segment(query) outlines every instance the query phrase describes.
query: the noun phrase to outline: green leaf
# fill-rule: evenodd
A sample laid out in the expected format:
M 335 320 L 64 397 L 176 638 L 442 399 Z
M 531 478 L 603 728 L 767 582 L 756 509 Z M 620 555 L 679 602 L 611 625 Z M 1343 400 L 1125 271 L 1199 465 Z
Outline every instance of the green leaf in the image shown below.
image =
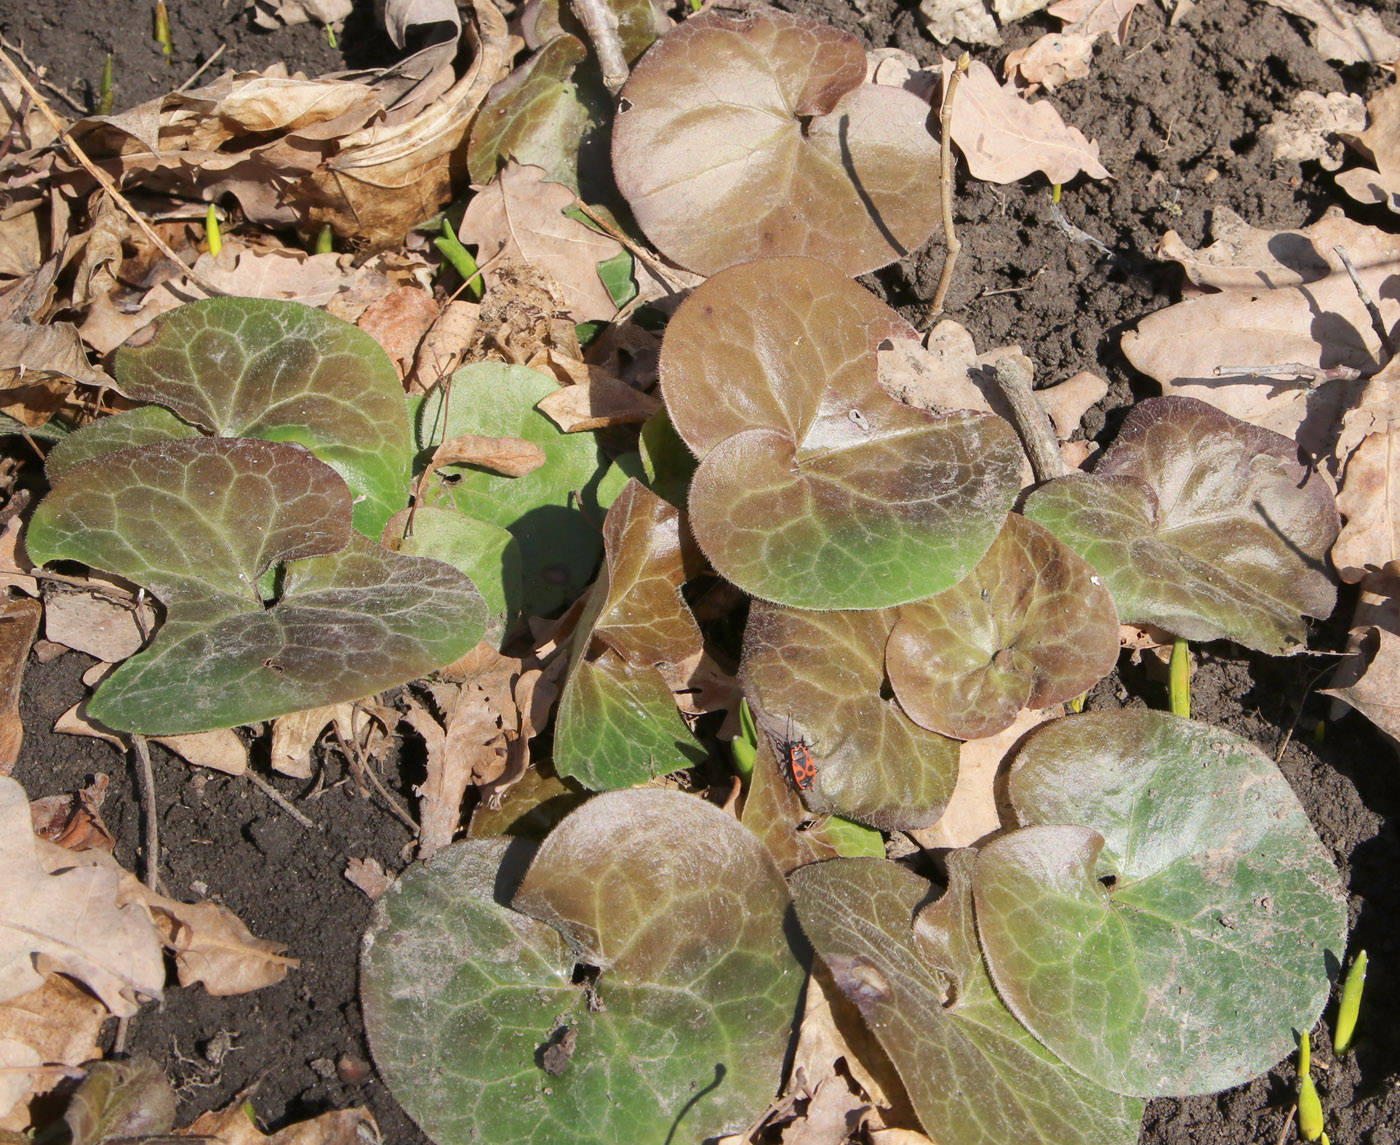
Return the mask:
M 639 447 L 648 486 L 656 493 L 679 508 L 686 509 L 689 487 L 696 467 L 696 460 L 676 431 L 665 408 L 657 412 L 643 424 L 640 435 Z
M 176 1094 L 158 1064 L 149 1058 L 138 1056 L 124 1061 L 94 1061 L 85 1066 L 86 1076 L 73 1095 L 63 1118 L 72 1135 L 72 1145 L 100 1145 L 104 1142 L 138 1140 L 168 1133 L 175 1123 Z
M 592 579 L 603 550 L 599 527 L 605 515 L 597 493 L 607 467 L 592 434 L 564 434 L 546 417 L 534 409 L 536 403 L 559 387 L 538 370 L 495 363 L 477 363 L 458 370 L 451 379 L 449 400 L 441 390 L 426 398 L 419 416 L 418 445 L 429 450 L 444 439 L 470 433 L 490 437 L 517 436 L 543 447 L 547 458 L 543 466 L 521 477 L 503 476 L 465 465 L 446 465 L 435 472 L 424 503 L 452 505 L 469 516 L 509 530 L 520 546 L 524 582 L 522 608 L 524 615 L 550 616 L 578 597 Z
M 45 472 L 50 484 L 54 484 L 74 467 L 103 454 L 127 447 L 154 444 L 177 439 L 203 436 L 197 428 L 182 421 L 163 407 L 153 405 L 139 407 L 97 420 L 71 433 L 57 443 L 45 459 Z
M 731 817 L 693 797 L 653 789 L 598 796 L 568 816 L 540 847 L 513 901 L 537 922 L 505 906 L 518 879 L 504 840 L 468 840 L 436 853 L 430 867 L 412 867 L 377 905 L 366 939 L 361 986 L 366 1024 L 376 1061 L 398 1100 L 439 1145 L 493 1145 L 697 1141 L 744 1128 L 776 1093 L 804 975 L 783 927 L 790 904 L 781 876 L 758 842 Z M 602 970 L 592 991 L 573 980 L 579 960 Z M 573 1050 L 547 1053 L 569 1030 Z M 676 839 L 704 839 L 703 848 L 676 847 Z
M 131 342 L 116 353 L 116 389 L 129 398 L 166 407 L 186 422 L 222 437 L 244 437 L 300 443 L 343 477 L 355 497 L 354 528 L 376 539 L 389 517 L 407 503 L 411 441 L 401 384 L 386 353 L 372 337 L 348 323 L 301 303 L 249 298 L 217 298 L 186 304 L 159 317 L 142 343 Z
M 1135 1145 L 1144 1104 L 1112 1093 L 1079 1076 L 1044 1051 L 999 1000 L 983 967 L 974 934 L 970 885 L 974 852 L 957 850 L 947 856 L 949 888 L 941 900 L 926 906 L 933 893 L 930 884 L 902 867 L 880 859 L 837 860 L 803 867 L 789 877 L 801 925 L 843 992 L 855 1004 L 895 1066 L 924 1128 L 935 1140 L 967 1145 L 1003 1145 L 1016 1141 L 1055 1142 L 1059 1145 Z
M 25 536 L 31 559 L 40 564 L 59 559 L 78 560 L 145 586 L 163 602 L 167 616 L 148 648 L 111 673 L 88 706 L 89 715 L 115 729 L 167 735 L 235 726 L 321 705 L 352 700 L 425 674 L 456 659 L 480 639 L 487 606 L 464 576 L 441 562 L 391 553 L 351 530 L 350 492 L 336 473 L 299 446 L 248 439 L 196 438 L 119 450 L 70 469 L 36 511 Z M 256 587 L 264 572 L 287 561 L 280 599 L 264 602 Z
M 1340 528 L 1335 501 L 1324 480 L 1298 463 L 1294 441 L 1232 417 L 1196 399 L 1164 396 L 1136 404 L 1093 475 L 1076 474 L 1049 483 L 1029 494 L 1024 512 L 1086 558 L 1101 573 L 1125 623 L 1152 623 L 1193 642 L 1227 638 L 1274 655 L 1306 641 L 1303 614 L 1325 618 L 1335 605 L 1335 590 L 1326 555 Z
M 508 159 L 545 169 L 551 182 L 561 183 L 579 194 L 581 182 L 592 189 L 598 182 L 598 173 L 589 174 L 588 168 L 606 169 L 607 125 L 610 105 L 596 78 L 575 81 L 575 69 L 589 56 L 584 43 L 573 35 L 558 35 L 542 46 L 529 60 L 497 85 L 473 124 L 466 162 L 473 183 L 487 185 Z
M 663 340 L 660 373 L 666 405 L 677 432 L 701 460 L 690 488 L 689 507 L 695 536 L 717 572 L 758 598 L 810 609 L 877 608 L 917 600 L 953 586 L 971 571 L 993 542 L 1020 487 L 1021 448 L 1009 423 L 993 415 L 965 411 L 940 417 L 896 402 L 877 385 L 877 350 L 883 342 L 916 336 L 897 314 L 828 264 L 793 257 L 734 266 L 706 281 L 679 306 Z
M 802 798 L 817 813 L 834 813 L 888 830 L 930 827 L 942 814 L 956 782 L 959 752 L 958 742 L 917 726 L 894 702 L 882 698 L 884 652 L 894 618 L 892 611 L 806 612 L 754 601 L 745 635 L 740 679 L 760 727 L 775 746 L 789 739 L 807 742 L 817 766 L 817 778 Z
M 1157 711 L 1116 711 L 1068 717 L 1034 732 L 1012 767 L 1009 796 L 1024 827 L 985 846 L 975 877 L 977 924 L 990 972 L 1005 1003 L 1048 1048 L 1076 1069 L 1115 1091 L 1145 1096 L 1208 1093 L 1240 1084 L 1267 1070 L 1292 1050 L 1294 1030 L 1310 1030 L 1319 1018 L 1346 938 L 1345 896 L 1337 873 L 1292 791 L 1274 764 L 1244 739 Z
M 930 598 L 901 607 L 886 652 L 886 670 L 901 707 L 921 726 L 962 739 L 985 738 L 1010 726 L 1021 708 L 1043 708 L 1080 695 L 1115 667 L 1119 649 L 1119 624 L 1112 598 L 1090 565 L 1046 530 L 1013 513 L 975 570 L 956 586 Z
M 701 761 L 705 755 L 680 716 L 671 688 L 657 667 L 698 660 L 702 647 L 700 628 L 679 594 L 681 585 L 695 571 L 696 559 L 689 549 L 678 511 L 632 479 L 609 510 L 604 526 L 606 568 L 574 630 L 569 673 L 565 681 L 556 724 L 554 764 L 561 778 L 575 778 L 593 790 L 633 786 Z
M 763 8 L 737 17 L 708 12 L 687 20 L 664 36 L 638 63 L 622 92 L 613 132 L 613 165 L 617 183 L 642 228 L 659 250 L 686 268 L 707 275 L 747 259 L 794 255 L 817 256 L 853 276 L 893 262 L 923 244 L 939 222 L 938 145 L 927 129 L 928 103 L 901 88 L 865 84 L 865 53 L 857 38 L 814 19 Z
M 498 645 L 521 619 L 522 574 L 519 545 L 507 530 L 475 519 L 454 510 L 426 507 L 402 511 L 387 524 L 383 543 L 391 550 L 409 555 L 428 557 L 449 564 L 466 575 L 481 594 L 490 613 L 484 638 Z M 413 532 L 405 537 L 402 533 L 411 518 Z
M 638 295 L 638 289 L 633 277 L 634 261 L 632 254 L 624 249 L 611 258 L 597 263 L 598 275 L 619 309 Z

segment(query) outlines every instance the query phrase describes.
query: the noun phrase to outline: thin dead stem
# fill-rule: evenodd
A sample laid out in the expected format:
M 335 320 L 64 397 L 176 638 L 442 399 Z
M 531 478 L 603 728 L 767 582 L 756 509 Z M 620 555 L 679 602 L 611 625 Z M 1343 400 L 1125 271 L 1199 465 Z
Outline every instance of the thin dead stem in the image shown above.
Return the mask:
M 570 0 L 573 11 L 583 25 L 597 56 L 604 83 L 610 93 L 615 97 L 627 80 L 629 71 L 618 31 L 618 20 L 616 14 L 601 0 Z
M 1014 356 L 1006 356 L 996 363 L 996 379 L 1012 410 L 1016 427 L 1030 461 L 1037 482 L 1044 482 L 1073 472 L 1060 451 L 1057 439 L 1049 418 L 1034 396 L 1029 372 Z
M 925 325 L 930 325 L 942 313 L 961 245 L 956 233 L 952 207 L 953 179 L 953 166 L 951 128 L 954 98 L 961 78 L 970 69 L 970 53 L 964 52 L 957 62 L 949 82 L 940 113 L 940 188 L 944 231 L 947 254 L 933 300 L 927 313 Z
M 138 763 L 137 776 L 144 821 L 144 884 L 152 890 L 158 890 L 160 853 L 159 826 L 153 770 L 146 737 L 133 732 L 131 739 Z

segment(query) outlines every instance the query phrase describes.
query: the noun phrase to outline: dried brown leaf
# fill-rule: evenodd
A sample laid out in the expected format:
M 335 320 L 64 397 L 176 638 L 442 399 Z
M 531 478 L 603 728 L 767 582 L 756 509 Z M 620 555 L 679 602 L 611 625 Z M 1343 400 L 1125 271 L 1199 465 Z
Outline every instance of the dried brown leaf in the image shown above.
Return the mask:
M 447 303 L 420 343 L 413 368 L 405 382 L 409 394 L 423 394 L 448 377 L 464 362 L 467 350 L 476 335 L 480 311 L 478 304 L 461 300 L 454 300 Z
M 372 901 L 377 900 L 393 884 L 394 879 L 386 873 L 375 858 L 360 859 L 352 857 L 347 860 L 344 876 L 347 880 L 359 889 Z
M 1060 0 L 1047 8 L 1048 13 L 1065 22 L 1064 32 L 1096 37 L 1107 32 L 1115 44 L 1121 46 L 1125 42 L 1132 13 L 1146 0 Z
M 472 434 L 465 434 L 443 441 L 436 449 L 424 476 L 424 481 L 441 466 L 451 464 L 471 464 L 507 476 L 518 477 L 533 472 L 545 463 L 547 457 L 542 447 L 523 438 L 512 436 L 490 437 Z
M 144 603 L 139 610 L 126 607 L 104 595 L 61 587 L 44 592 L 45 637 L 49 640 L 110 663 L 124 660 L 139 650 L 155 626 L 155 611 Z
M 248 748 L 232 729 L 219 729 L 210 731 L 152 738 L 152 742 L 158 743 L 172 751 L 194 766 L 205 767 L 231 775 L 243 775 L 248 769 Z
M 1400 211 L 1400 82 L 1383 89 L 1366 104 L 1370 125 L 1357 136 L 1348 137 L 1348 141 L 1375 169 L 1359 168 L 1343 172 L 1336 176 L 1337 184 L 1358 202 L 1383 204 L 1393 211 Z
M 354 741 L 353 722 L 354 705 L 350 703 L 339 703 L 277 717 L 272 726 L 271 767 L 278 773 L 299 778 L 311 778 L 311 752 L 327 727 L 333 724 L 344 742 L 349 743 Z
M 1337 506 L 1346 521 L 1330 555 L 1342 581 L 1355 584 L 1373 572 L 1400 576 L 1400 422 L 1392 422 L 1385 431 L 1367 436 L 1347 460 L 1344 478 L 1337 499 Z
M 1013 51 L 1007 55 L 1003 65 L 1003 73 L 1008 77 L 1018 77 L 1025 84 L 1038 84 L 1051 91 L 1069 81 L 1088 76 L 1096 36 L 1067 32 L 1046 34 L 1027 47 Z
M 1373 576 L 1363 582 L 1348 645 L 1351 656 L 1342 661 L 1333 675 L 1330 688 L 1322 691 L 1361 713 L 1391 739 L 1393 747 L 1400 753 L 1400 578 Z
M 255 938 L 239 918 L 224 906 L 208 901 L 191 904 L 181 903 L 142 888 L 140 895 L 155 917 L 168 945 L 174 953 L 180 985 L 186 986 L 201 982 L 209 994 L 219 996 L 242 994 L 281 982 L 290 969 L 300 965 L 299 959 L 282 956 L 285 945 L 271 941 Z
M 0 1130 L 23 1131 L 32 1125 L 27 1103 L 52 1091 L 67 1079 L 61 1071 L 49 1070 L 27 1074 L 16 1069 L 23 1065 L 58 1065 L 76 1067 L 102 1054 L 98 1039 L 104 1021 L 110 1016 L 105 1006 L 77 984 L 62 975 L 49 975 L 38 988 L 0 1004 L 0 1065 L 9 1069 L 0 1071 Z
M 565 433 L 580 432 L 618 425 L 644 423 L 663 406 L 659 398 L 640 392 L 626 383 L 596 368 L 590 368 L 587 381 L 562 387 L 539 402 L 536 407 L 556 424 Z
M 995 21 L 982 0 L 921 0 L 918 10 L 919 20 L 932 38 L 944 45 L 954 41 L 969 45 L 984 44 L 999 45 L 1003 42 Z M 885 82 L 876 78 L 875 82 Z
M 1260 138 L 1270 146 L 1273 160 L 1304 162 L 1317 159 L 1325 170 L 1334 171 L 1341 167 L 1345 153 L 1342 135 L 1361 133 L 1366 128 L 1366 104 L 1356 93 L 1331 92 L 1324 96 L 1318 92 L 1304 91 L 1294 94 L 1288 109 L 1275 111 L 1269 123 L 1260 132 Z
M 241 1098 L 223 1111 L 203 1113 L 188 1129 L 177 1131 L 177 1135 L 216 1141 L 224 1145 L 376 1145 L 381 1140 L 377 1125 L 367 1109 L 357 1108 L 328 1112 L 310 1120 L 292 1124 L 270 1136 L 262 1133 L 249 1115 Z
M 36 633 L 42 609 L 38 602 L 29 597 L 6 601 L 0 609 L 0 776 L 8 776 L 15 767 L 23 737 L 23 728 L 19 705 L 24 669 Z
M 69 323 L 38 325 L 15 321 L 0 321 L 0 410 L 30 427 L 43 425 L 61 405 L 75 382 L 109 388 L 113 382 L 106 374 L 90 365 L 77 328 Z
M 404 286 L 371 303 L 358 318 L 357 325 L 371 335 L 386 351 L 402 380 L 413 366 L 420 344 L 439 316 L 439 307 L 430 292 L 421 288 Z
M 1386 30 L 1377 12 L 1363 10 L 1354 14 L 1338 0 L 1264 0 L 1271 5 L 1315 24 L 1312 39 L 1313 46 L 1324 58 L 1338 60 L 1346 64 L 1367 63 L 1389 66 L 1400 56 L 1400 39 Z

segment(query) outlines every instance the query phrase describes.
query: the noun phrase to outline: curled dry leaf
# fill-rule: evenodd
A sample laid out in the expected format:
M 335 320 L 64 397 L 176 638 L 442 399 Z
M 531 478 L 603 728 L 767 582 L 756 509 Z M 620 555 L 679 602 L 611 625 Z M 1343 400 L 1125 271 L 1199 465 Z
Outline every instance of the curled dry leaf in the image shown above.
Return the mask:
M 443 465 L 456 464 L 470 464 L 508 477 L 520 477 L 539 469 L 546 461 L 545 451 L 538 444 L 516 436 L 491 437 L 474 434 L 464 434 L 444 440 L 435 450 L 424 479 Z
M 9 1067 L 0 1071 L 0 1130 L 23 1131 L 32 1125 L 27 1102 L 50 1092 L 67 1080 L 61 1072 L 48 1071 L 25 1074 L 16 1067 L 44 1064 L 76 1067 L 102 1055 L 98 1039 L 104 1021 L 110 1016 L 105 1006 L 77 983 L 62 975 L 51 974 L 34 990 L 0 1003 L 0 1066 Z
M 1092 58 L 1095 36 L 1066 32 L 1047 34 L 1027 47 L 1008 53 L 1003 66 L 1004 75 L 1018 77 L 1027 84 L 1038 84 L 1051 91 L 1069 81 L 1087 76 Z
M 141 896 L 154 916 L 175 959 L 180 985 L 186 986 L 201 982 L 209 995 L 220 996 L 243 994 L 280 982 L 290 970 L 300 965 L 299 959 L 282 956 L 283 944 L 254 937 L 243 922 L 226 907 L 209 901 L 187 905 L 149 891 Z
M 1375 169 L 1359 168 L 1343 172 L 1336 177 L 1337 184 L 1359 203 L 1384 205 L 1393 211 L 1400 211 L 1400 84 L 1394 84 L 1382 90 L 1367 103 L 1367 111 L 1370 122 L 1366 130 L 1347 140 Z
M 393 880 L 383 869 L 377 860 L 372 857 L 364 859 L 351 857 L 347 860 L 344 877 L 359 889 L 372 901 L 376 900 L 392 885 Z
M 429 291 L 416 286 L 402 286 L 369 304 L 355 323 L 384 348 L 402 380 L 413 364 L 421 341 L 439 316 L 439 307 Z
M 8 776 L 17 761 L 23 737 L 23 726 L 19 706 L 24 670 L 37 630 L 42 609 L 38 601 L 24 597 L 4 602 L 0 610 L 0 776 Z
M 1345 523 L 1332 550 L 1333 563 L 1344 582 L 1355 583 L 1373 572 L 1400 576 L 1400 423 L 1392 422 L 1386 431 L 1367 436 L 1348 459 L 1343 484 L 1336 501 Z
M 353 718 L 354 705 L 349 703 L 340 703 L 288 714 L 273 721 L 270 763 L 273 769 L 282 774 L 304 779 L 312 777 L 311 752 L 327 727 L 333 725 L 343 741 L 348 744 L 354 741 Z
M 1389 67 L 1400 55 L 1400 39 L 1385 28 L 1379 15 L 1373 11 L 1352 12 L 1336 0 L 1264 0 L 1268 4 L 1313 23 L 1312 45 L 1325 58 L 1352 64 L 1364 62 Z
M 76 382 L 104 388 L 112 385 L 112 379 L 102 371 L 91 366 L 76 327 L 69 323 L 42 325 L 7 320 L 0 322 L 0 411 L 32 428 L 43 425 L 62 404 Z
M 919 20 L 931 37 L 943 45 L 955 41 L 961 44 L 974 45 L 980 44 L 999 45 L 1003 42 L 996 24 L 983 0 L 921 0 L 918 10 Z
M 1002 86 L 987 66 L 975 60 L 957 91 L 951 133 L 974 178 L 997 183 L 1013 183 L 1039 170 L 1053 183 L 1067 183 L 1082 172 L 1092 178 L 1107 178 L 1109 173 L 1099 160 L 1099 144 L 1088 140 L 1078 129 L 1067 125 L 1047 99 L 1031 103 L 1020 96 L 1013 85 Z M 944 82 L 952 73 L 953 63 L 943 60 Z
M 1295 94 L 1288 110 L 1275 110 L 1270 122 L 1260 132 L 1260 138 L 1270 146 L 1273 160 L 1303 162 L 1317 159 L 1324 170 L 1334 171 L 1341 167 L 1345 152 L 1341 137 L 1344 133 L 1357 134 L 1366 128 L 1366 104 L 1356 93 L 1331 92 L 1324 96 L 1316 92 L 1304 91 Z
M 377 1125 L 369 1111 L 359 1107 L 328 1112 L 309 1120 L 291 1124 L 269 1136 L 261 1132 L 248 1114 L 246 1104 L 240 1099 L 222 1111 L 204 1113 L 178 1135 L 200 1140 L 213 1140 L 225 1145 L 378 1145 L 381 1139 Z
M 537 408 L 567 433 L 586 431 L 617 425 L 643 423 L 663 407 L 660 399 L 641 392 L 621 380 L 594 368 L 583 383 L 563 387 L 537 404 Z

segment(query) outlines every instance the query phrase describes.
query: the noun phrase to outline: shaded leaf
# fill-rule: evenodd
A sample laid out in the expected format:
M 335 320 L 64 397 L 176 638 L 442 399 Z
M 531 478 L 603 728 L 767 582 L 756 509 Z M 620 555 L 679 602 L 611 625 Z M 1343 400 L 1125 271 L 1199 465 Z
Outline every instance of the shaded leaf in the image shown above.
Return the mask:
M 228 727 L 365 695 L 448 664 L 478 640 L 486 619 L 486 605 L 463 576 L 440 562 L 390 553 L 350 530 L 349 491 L 335 473 L 299 446 L 248 439 L 200 438 L 110 453 L 70 471 L 33 515 L 26 538 L 33 560 L 76 559 L 142 584 L 164 602 L 168 615 L 149 648 L 113 671 L 89 705 L 89 713 L 109 727 L 161 735 Z M 279 562 L 289 562 L 277 600 L 265 603 L 256 586 L 265 572 Z
M 366 941 L 362 983 L 366 1022 L 377 1062 L 401 1103 L 440 1145 L 474 1142 L 603 1143 L 701 1139 L 745 1126 L 776 1092 L 804 974 L 789 946 L 783 923 L 790 904 L 781 877 L 756 840 L 729 816 L 693 797 L 656 790 L 600 795 L 566 818 L 540 848 L 514 901 L 541 923 L 507 908 L 523 863 L 505 840 L 468 840 L 439 852 L 431 867 L 412 867 L 379 902 Z M 579 959 L 601 968 L 594 1007 L 571 977 Z M 572 1029 L 573 1050 L 557 1073 L 545 1072 L 545 1050 L 563 1038 Z
M 1021 449 L 1009 423 L 989 414 L 959 412 L 940 417 L 895 402 L 878 386 L 876 352 L 881 343 L 915 337 L 900 317 L 830 265 L 807 259 L 768 259 L 731 268 L 708 280 L 683 303 L 668 326 L 661 357 L 662 390 L 675 429 L 701 460 L 688 495 L 692 526 L 701 548 L 719 573 L 757 597 L 805 608 L 876 608 L 922 598 L 961 581 L 992 544 L 1019 486 Z
M 793 255 L 820 256 L 853 276 L 892 262 L 921 245 L 937 228 L 939 217 L 938 147 L 926 126 L 928 104 L 902 89 L 865 84 L 865 56 L 856 37 L 809 18 L 766 8 L 735 17 L 707 11 L 668 33 L 642 58 L 622 92 L 613 132 L 613 165 L 617 183 L 645 233 L 663 253 L 686 268 L 707 275 L 746 259 Z
M 656 669 L 698 658 L 702 648 L 700 628 L 680 595 L 681 583 L 696 571 L 696 562 L 677 509 L 631 479 L 610 509 L 604 525 L 605 569 L 574 632 L 571 660 L 557 718 L 554 762 L 560 778 L 575 778 L 591 789 L 612 789 L 635 785 L 700 761 L 704 754 L 680 716 L 665 676 Z
M 784 741 L 800 739 L 808 745 L 817 768 L 816 780 L 802 798 L 814 811 L 835 813 L 889 830 L 930 826 L 940 816 L 952 793 L 957 774 L 958 742 L 919 727 L 891 700 L 882 699 L 885 649 L 894 617 L 890 611 L 805 612 L 755 601 L 749 614 L 740 678 L 760 726 L 776 749 Z
M 376 539 L 387 519 L 407 502 L 411 441 L 399 380 L 385 352 L 368 334 L 323 312 L 297 303 L 244 298 L 218 298 L 191 303 L 161 317 L 150 337 L 117 351 L 116 386 L 127 397 L 164 406 L 189 423 L 223 437 L 247 437 L 300 443 L 340 474 L 355 496 L 354 527 Z
M 1084 693 L 1114 668 L 1119 651 L 1117 611 L 1094 568 L 1046 530 L 1014 513 L 975 570 L 959 584 L 935 596 L 901 607 L 886 652 L 887 675 L 903 710 L 920 725 L 963 740 L 987 737 L 1011 725 L 1021 708 L 1043 708 Z
M 45 459 L 45 473 L 50 484 L 55 484 L 72 469 L 103 454 L 134 446 L 152 445 L 183 438 L 194 438 L 202 436 L 199 429 L 181 420 L 162 406 L 150 405 L 124 411 L 95 421 L 68 435 L 56 444 Z
M 149 1058 L 139 1056 L 123 1061 L 96 1061 L 87 1066 L 87 1075 L 75 1092 L 63 1119 L 71 1131 L 73 1145 L 98 1145 L 106 1141 L 164 1134 L 173 1127 L 176 1109 L 176 1094 L 159 1065 Z
M 1285 779 L 1264 755 L 1238 736 L 1163 713 L 1142 710 L 1095 713 L 1061 719 L 1033 734 L 1013 765 L 1009 795 L 1025 828 L 995 840 L 982 849 L 975 876 L 977 924 L 988 965 L 1002 999 L 1045 1045 L 1081 1073 L 1119 1092 L 1142 1095 L 1209 1093 L 1240 1084 L 1268 1069 L 1293 1049 L 1294 1031 L 1312 1029 L 1329 994 L 1329 968 L 1339 965 L 1346 937 L 1345 895 L 1337 873 Z
M 932 886 L 900 865 L 880 860 L 842 860 L 810 865 L 795 872 L 790 879 L 801 925 L 844 993 L 857 1007 L 895 1065 L 924 1128 L 937 1140 L 967 1145 L 1000 1145 L 1013 1141 L 1052 1141 L 1075 1145 L 1135 1145 L 1143 1103 L 1107 1092 L 1046 1053 L 999 1000 L 982 964 L 973 927 L 971 885 L 975 852 L 958 850 L 948 855 L 949 890 L 931 906 Z
M 546 457 L 545 465 L 517 479 L 450 464 L 439 469 L 428 489 L 426 504 L 451 504 L 471 517 L 508 530 L 519 545 L 524 583 L 521 607 L 525 615 L 551 615 L 578 596 L 592 579 L 603 549 L 598 527 L 604 515 L 597 493 L 606 465 L 591 435 L 564 435 L 533 406 L 558 388 L 547 376 L 531 368 L 477 362 L 458 371 L 452 376 L 450 400 L 440 390 L 426 397 L 419 418 L 419 448 L 430 448 L 443 439 L 473 433 L 491 437 L 519 437 L 543 447 Z
M 544 169 L 550 181 L 563 184 L 578 194 L 581 184 L 597 184 L 600 173 L 586 170 L 606 165 L 606 124 L 610 111 L 606 95 L 596 78 L 581 83 L 574 77 L 575 70 L 589 55 L 583 42 L 571 34 L 553 37 L 496 87 L 474 121 L 467 156 L 469 174 L 474 184 L 489 184 L 508 160 Z
M 1104 579 L 1125 623 L 1154 623 L 1187 640 L 1232 639 L 1263 652 L 1280 653 L 1304 642 L 1307 632 L 1301 615 L 1327 616 L 1335 604 L 1335 589 L 1324 558 L 1340 526 L 1334 500 L 1325 483 L 1298 463 L 1293 441 L 1238 420 L 1194 399 L 1167 396 L 1136 404 L 1092 475 L 1073 475 L 1050 482 L 1030 494 L 1024 507 L 1027 517 L 1044 526 L 1090 562 Z

